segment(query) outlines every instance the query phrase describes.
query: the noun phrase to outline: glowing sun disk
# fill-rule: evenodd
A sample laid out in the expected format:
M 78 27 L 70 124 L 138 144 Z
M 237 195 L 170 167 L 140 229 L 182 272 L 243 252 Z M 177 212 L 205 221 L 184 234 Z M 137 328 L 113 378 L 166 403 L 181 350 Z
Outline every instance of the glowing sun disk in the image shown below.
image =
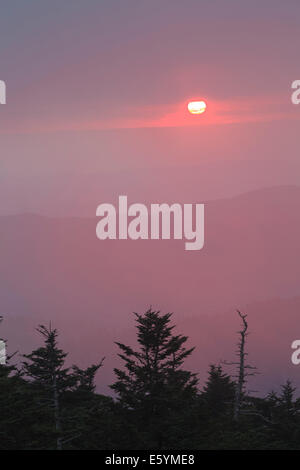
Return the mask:
M 205 112 L 206 108 L 206 103 L 203 101 L 192 101 L 188 103 L 188 111 L 192 114 L 201 114 Z

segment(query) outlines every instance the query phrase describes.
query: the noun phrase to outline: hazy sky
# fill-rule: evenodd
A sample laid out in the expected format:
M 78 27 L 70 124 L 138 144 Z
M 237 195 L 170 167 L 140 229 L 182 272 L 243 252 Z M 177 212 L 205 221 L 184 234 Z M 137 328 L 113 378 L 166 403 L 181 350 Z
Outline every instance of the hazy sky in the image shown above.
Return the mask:
M 88 184 L 111 187 L 116 194 L 120 186 L 136 188 L 136 197 L 152 197 L 139 191 L 139 182 L 147 180 L 149 167 L 154 174 L 171 172 L 177 186 L 184 188 L 194 184 L 200 199 L 226 196 L 260 187 L 281 184 L 296 184 L 299 168 L 296 153 L 300 108 L 291 104 L 291 82 L 299 77 L 298 59 L 300 5 L 298 1 L 200 1 L 157 1 L 43 0 L 11 1 L 1 5 L 0 24 L 0 78 L 7 83 L 7 105 L 0 107 L 1 200 L 0 212 L 45 211 L 69 211 L 71 197 L 80 198 Z M 206 99 L 208 112 L 201 116 L 189 116 L 186 110 L 186 101 L 199 98 Z M 169 195 L 161 189 L 163 182 L 154 181 L 163 198 Z M 65 193 L 65 187 L 74 188 L 72 196 Z M 200 179 L 193 182 L 196 167 Z
M 129 312 L 154 306 L 176 312 L 176 322 L 192 318 L 187 328 L 194 344 L 201 344 L 194 363 L 230 358 L 238 322 L 224 314 L 224 329 L 219 323 L 206 329 L 200 321 L 201 315 L 231 312 L 257 301 L 299 296 L 299 267 L 295 256 L 299 241 L 299 189 L 273 186 L 299 185 L 299 141 L 300 107 L 291 103 L 291 83 L 300 77 L 299 61 L 300 39 L 300 0 L 295 0 L 11 0 L 0 2 L 0 78 L 7 84 L 7 105 L 0 105 L 0 215 L 29 212 L 57 215 L 86 215 L 92 220 L 52 219 L 25 216 L 1 218 L 0 242 L 1 254 L 0 279 L 1 311 L 13 315 L 55 316 L 69 342 L 66 349 L 93 361 L 100 345 L 103 349 L 100 356 L 108 356 L 116 339 L 123 341 L 120 320 L 126 325 L 132 322 Z M 226 198 L 259 189 L 257 193 L 206 204 L 207 238 L 204 250 L 192 255 L 176 245 L 121 244 L 102 244 L 95 237 L 95 208 L 102 202 L 116 203 L 119 195 L 128 195 L 129 202 L 152 203 L 172 202 L 191 203 Z M 261 359 L 263 381 L 265 370 L 268 383 L 279 383 L 290 363 L 290 345 L 296 327 L 300 301 L 254 306 L 252 349 Z M 28 352 L 33 336 L 33 327 L 17 322 L 7 337 L 13 351 Z M 208 111 L 200 116 L 189 116 L 186 106 L 190 99 L 205 99 Z M 270 314 L 277 320 L 269 327 Z M 82 337 L 79 349 L 77 331 Z M 285 317 L 292 312 L 290 324 Z

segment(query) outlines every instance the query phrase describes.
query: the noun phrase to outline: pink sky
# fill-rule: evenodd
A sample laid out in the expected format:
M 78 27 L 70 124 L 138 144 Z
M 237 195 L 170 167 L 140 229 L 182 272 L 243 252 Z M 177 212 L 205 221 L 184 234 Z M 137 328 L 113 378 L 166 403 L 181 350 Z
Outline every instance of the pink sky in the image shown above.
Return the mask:
M 175 310 L 181 323 L 198 315 L 200 302 L 205 298 L 206 313 L 226 314 L 240 304 L 268 303 L 261 324 L 255 316 L 260 338 L 274 302 L 281 298 L 299 297 L 299 275 L 296 257 L 299 228 L 298 214 L 300 162 L 299 145 L 300 106 L 291 104 L 291 83 L 299 77 L 299 25 L 300 5 L 299 1 L 264 0 L 242 1 L 156 0 L 101 1 L 89 0 L 54 0 L 48 2 L 14 0 L 1 6 L 0 25 L 0 78 L 7 84 L 7 104 L 0 107 L 0 211 L 3 257 L 0 292 L 8 313 L 24 315 L 36 313 L 44 318 L 43 305 L 51 305 L 65 328 L 73 307 L 77 309 L 77 332 L 87 307 L 91 331 L 86 330 L 85 347 L 89 346 L 88 335 L 105 318 L 110 337 L 114 336 L 120 318 L 128 325 L 130 311 L 154 303 L 158 308 Z M 214 230 L 209 226 L 208 250 L 191 258 L 173 251 L 150 252 L 140 245 L 128 248 L 124 246 L 93 247 L 95 231 L 86 233 L 88 221 L 67 218 L 76 215 L 94 220 L 96 208 L 102 202 L 116 203 L 119 194 L 127 195 L 130 203 L 180 202 L 191 203 L 213 201 L 209 207 L 218 207 Z M 5 216 L 26 213 L 64 217 L 62 224 L 82 224 L 76 238 L 64 238 L 66 232 L 55 219 L 20 216 L 9 219 Z M 188 115 L 187 102 L 200 99 L 207 101 L 207 112 L 199 116 Z M 288 352 L 283 344 L 278 362 L 284 367 Z M 277 338 L 265 336 L 275 351 Z M 197 276 L 202 279 L 206 291 L 201 295 Z M 76 341 L 70 332 L 68 342 L 75 350 Z M 106 303 L 101 311 L 97 301 L 102 298 Z M 280 319 L 285 307 L 276 309 Z M 81 300 L 72 304 L 74 295 Z M 213 338 L 207 351 L 215 344 Z M 286 224 L 277 229 L 283 219 Z M 88 277 L 80 267 L 86 267 Z M 285 338 L 290 340 L 290 329 Z M 263 339 L 258 346 L 263 350 Z
M 222 2 L 170 1 L 137 2 L 133 0 L 127 3 L 65 1 L 61 4 L 56 0 L 49 5 L 39 5 L 30 1 L 16 8 L 8 4 L 3 8 L 0 20 L 1 36 L 0 46 L 1 78 L 7 82 L 7 105 L 0 107 L 1 181 L 0 213 L 32 212 L 66 214 L 79 211 L 90 216 L 101 197 L 111 197 L 125 189 L 141 200 L 156 194 L 168 199 L 175 197 L 171 180 L 168 193 L 165 182 L 168 173 L 180 191 L 177 197 L 207 199 L 230 196 L 266 186 L 297 183 L 299 171 L 297 152 L 300 107 L 291 104 L 291 82 L 298 78 L 296 52 L 299 41 L 298 22 L 299 4 L 291 2 L 288 8 L 278 1 L 267 1 L 246 3 L 230 0 L 224 10 Z M 190 99 L 204 99 L 207 103 L 207 112 L 200 116 L 189 116 L 186 106 Z M 146 188 L 149 168 L 153 179 L 152 192 Z M 88 198 L 86 187 L 92 192 Z

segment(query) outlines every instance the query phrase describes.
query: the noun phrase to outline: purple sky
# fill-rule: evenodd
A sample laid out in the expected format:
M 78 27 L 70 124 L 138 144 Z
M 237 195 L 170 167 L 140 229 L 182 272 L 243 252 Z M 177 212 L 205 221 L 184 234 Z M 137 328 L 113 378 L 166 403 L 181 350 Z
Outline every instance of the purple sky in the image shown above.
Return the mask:
M 187 329 L 193 343 L 199 345 L 193 367 L 208 367 L 208 361 L 230 358 L 237 324 L 233 313 L 236 307 L 250 311 L 253 336 L 252 350 L 263 373 L 266 388 L 285 379 L 290 368 L 290 342 L 297 337 L 299 304 L 299 265 L 297 261 L 300 228 L 299 213 L 299 139 L 300 107 L 291 103 L 291 83 L 299 78 L 300 0 L 216 0 L 25 0 L 11 0 L 0 5 L 0 78 L 7 84 L 7 105 L 0 105 L 0 216 L 28 212 L 54 216 L 87 215 L 91 220 L 45 218 L 32 216 L 1 217 L 0 309 L 9 316 L 5 325 L 9 345 L 27 353 L 34 338 L 34 325 L 52 318 L 63 332 L 67 347 L 78 358 L 85 357 L 95 361 L 96 350 L 108 357 L 108 364 L 113 366 L 112 343 L 132 324 L 131 311 L 155 307 L 176 312 L 176 323 Z M 191 256 L 171 241 L 167 245 L 121 244 L 102 245 L 95 237 L 95 210 L 101 202 L 116 203 L 120 194 L 128 195 L 129 203 L 189 203 L 213 201 L 207 204 L 207 238 L 204 250 Z M 200 116 L 189 116 L 186 106 L 190 99 L 205 99 L 208 111 Z M 78 329 L 83 337 L 78 349 Z
M 95 207 L 103 196 L 111 197 L 125 190 L 138 199 L 152 199 L 154 192 L 147 188 L 149 173 L 155 187 L 155 193 L 166 199 L 174 198 L 171 181 L 182 189 L 179 198 L 211 199 L 228 196 L 266 186 L 298 183 L 299 165 L 296 153 L 299 124 L 300 108 L 291 104 L 291 84 L 298 76 L 299 23 L 300 6 L 298 1 L 227 1 L 224 9 L 224 1 L 67 1 L 12 1 L 1 6 L 0 25 L 1 78 L 7 82 L 7 106 L 0 106 L 1 192 L 0 213 L 33 212 L 57 214 L 79 213 L 93 215 Z M 187 100 L 204 98 L 209 106 L 203 116 L 189 116 L 186 110 Z M 87 182 L 94 195 L 85 201 Z M 169 181 L 168 191 L 165 184 L 166 177 Z

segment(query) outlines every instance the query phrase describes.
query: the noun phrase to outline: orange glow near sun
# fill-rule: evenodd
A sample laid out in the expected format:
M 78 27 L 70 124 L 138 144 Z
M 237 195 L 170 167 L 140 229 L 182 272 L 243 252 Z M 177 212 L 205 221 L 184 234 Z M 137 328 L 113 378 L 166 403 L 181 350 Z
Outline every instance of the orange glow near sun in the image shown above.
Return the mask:
M 206 108 L 207 107 L 205 102 L 203 101 L 192 101 L 188 103 L 188 111 L 192 114 L 201 114 L 205 112 Z

